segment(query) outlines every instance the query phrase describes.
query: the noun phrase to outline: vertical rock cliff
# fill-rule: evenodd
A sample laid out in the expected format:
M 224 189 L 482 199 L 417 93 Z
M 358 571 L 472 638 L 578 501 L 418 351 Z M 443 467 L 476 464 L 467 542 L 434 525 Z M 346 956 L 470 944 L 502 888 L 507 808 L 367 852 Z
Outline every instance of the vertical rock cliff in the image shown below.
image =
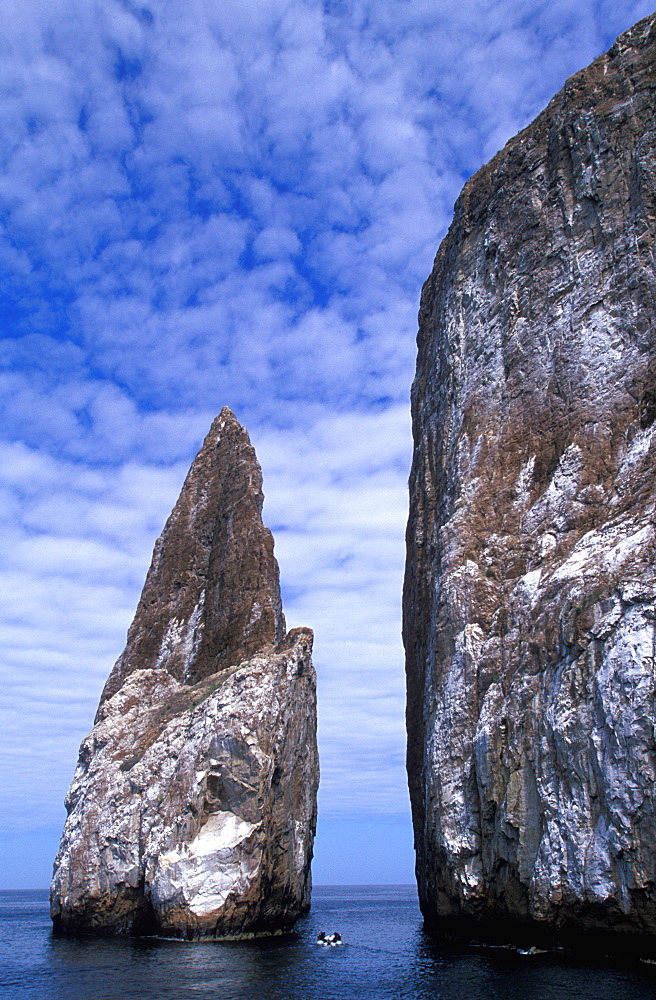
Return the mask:
M 466 184 L 422 295 L 417 370 L 412 395 L 414 450 L 404 598 L 404 637 L 407 661 L 408 762 L 422 911 L 430 925 L 483 936 L 640 947 L 656 933 L 656 683 L 654 674 L 656 458 L 656 18 L 640 21 L 587 69 L 571 78 L 542 114 Z
M 65 801 L 68 812 L 51 886 L 51 913 L 56 931 L 93 934 L 156 933 L 186 937 L 234 937 L 287 931 L 309 906 L 318 778 L 315 677 L 311 660 L 312 632 L 304 628 L 285 633 L 273 539 L 260 520 L 263 501 L 261 471 L 247 434 L 227 407 L 213 424 L 158 542 L 124 652 L 106 682 L 93 730 L 82 743 L 77 770 Z

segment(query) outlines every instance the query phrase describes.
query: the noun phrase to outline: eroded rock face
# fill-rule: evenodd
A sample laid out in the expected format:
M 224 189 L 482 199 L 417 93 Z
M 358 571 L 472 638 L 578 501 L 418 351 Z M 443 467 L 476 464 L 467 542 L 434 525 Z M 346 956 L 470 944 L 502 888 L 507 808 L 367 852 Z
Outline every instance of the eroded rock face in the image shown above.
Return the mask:
M 274 556 L 272 535 L 262 522 L 262 473 L 247 433 L 226 406 L 215 421 L 186 478 L 181 494 L 157 543 L 125 649 L 110 674 L 102 694 L 97 719 L 101 714 L 104 701 L 116 692 L 130 673 L 146 665 L 163 669 L 183 683 L 194 682 L 251 656 L 263 647 L 280 641 L 286 631 L 280 596 L 278 566 Z
M 317 771 L 315 675 L 311 660 L 312 632 L 306 628 L 285 634 L 273 540 L 261 521 L 261 473 L 247 435 L 226 408 L 212 426 L 156 548 L 126 648 L 107 681 L 92 733 L 82 742 L 78 766 L 66 800 L 68 814 L 51 886 L 51 913 L 56 931 L 94 934 L 155 933 L 187 937 L 238 937 L 287 931 L 310 904 L 310 866 L 316 818 Z
M 654 667 L 656 455 L 656 289 L 654 247 L 656 211 L 656 20 L 651 16 L 620 37 L 609 52 L 569 81 L 544 112 L 466 184 L 421 302 L 417 373 L 412 393 L 414 446 L 404 603 L 408 696 L 408 760 L 421 906 L 429 923 L 486 937 L 554 937 L 565 944 L 586 939 L 605 947 L 643 946 L 656 932 L 656 768 Z

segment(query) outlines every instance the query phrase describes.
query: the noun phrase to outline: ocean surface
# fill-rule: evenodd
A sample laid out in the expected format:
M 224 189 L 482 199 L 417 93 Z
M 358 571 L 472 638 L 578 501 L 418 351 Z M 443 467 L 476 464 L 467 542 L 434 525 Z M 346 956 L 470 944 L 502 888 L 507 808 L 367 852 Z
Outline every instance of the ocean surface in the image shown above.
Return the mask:
M 46 892 L 0 892 L 0 997 L 15 1000 L 138 1000 L 314 1000 L 367 1000 L 372 997 L 399 1000 L 570 1000 L 656 1000 L 656 965 L 578 962 L 559 953 L 533 955 L 506 949 L 451 948 L 432 941 L 423 930 L 414 887 L 410 886 L 314 887 L 312 913 L 299 923 L 297 933 L 286 937 L 246 943 L 189 943 L 152 939 L 126 940 L 62 939 L 51 936 Z M 343 947 L 322 947 L 315 944 L 318 931 L 340 931 L 346 943 Z

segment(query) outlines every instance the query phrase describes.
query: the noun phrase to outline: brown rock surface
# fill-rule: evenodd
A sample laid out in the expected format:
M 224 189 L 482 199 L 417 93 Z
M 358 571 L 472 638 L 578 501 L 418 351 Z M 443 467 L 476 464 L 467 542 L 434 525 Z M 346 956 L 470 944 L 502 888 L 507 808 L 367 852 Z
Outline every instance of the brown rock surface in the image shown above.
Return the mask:
M 263 502 L 261 470 L 248 435 L 226 406 L 214 422 L 188 474 L 178 500 L 157 543 L 125 649 L 110 674 L 102 694 L 99 710 L 132 671 L 146 664 L 163 668 L 182 683 L 192 683 L 246 658 L 267 645 L 278 643 L 286 631 L 280 595 L 278 566 L 273 553 L 273 538 L 261 519 Z
M 481 936 L 589 940 L 600 946 L 642 945 L 656 933 L 656 851 L 654 623 L 655 608 L 656 292 L 654 241 L 656 226 L 656 20 L 652 15 L 619 38 L 609 52 L 570 80 L 542 114 L 466 184 L 422 295 L 417 370 L 412 394 L 414 450 L 404 602 L 408 698 L 408 761 L 421 907 L 430 924 Z
M 315 676 L 311 660 L 312 632 L 297 628 L 285 636 L 273 539 L 262 523 L 261 472 L 246 432 L 226 407 L 214 422 L 157 545 L 126 647 L 105 685 L 94 728 L 81 745 L 78 766 L 66 800 L 68 812 L 51 886 L 51 913 L 56 931 L 93 934 L 156 933 L 186 937 L 237 937 L 285 932 L 309 906 L 318 777 Z

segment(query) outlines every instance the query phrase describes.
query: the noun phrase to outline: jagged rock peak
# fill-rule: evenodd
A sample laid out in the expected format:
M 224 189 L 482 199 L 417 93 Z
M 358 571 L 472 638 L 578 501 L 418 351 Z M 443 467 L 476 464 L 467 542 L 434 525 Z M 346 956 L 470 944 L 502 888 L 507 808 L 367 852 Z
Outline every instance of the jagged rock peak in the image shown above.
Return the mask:
M 656 757 L 654 748 L 656 572 L 656 267 L 656 15 L 639 22 L 588 68 L 572 77 L 540 116 L 466 183 L 422 294 L 417 367 L 412 394 L 414 449 L 404 597 L 409 772 L 421 906 L 428 923 L 480 937 L 590 943 L 596 948 L 652 947 L 656 929 Z
M 103 935 L 153 933 L 192 938 L 230 938 L 286 932 L 309 906 L 319 770 L 316 740 L 316 680 L 311 658 L 313 635 L 306 627 L 285 634 L 272 536 L 262 523 L 262 476 L 247 434 L 226 407 L 216 419 L 188 475 L 178 501 L 158 542 L 127 644 L 105 687 L 93 730 L 81 744 L 78 765 L 66 799 L 67 816 L 55 865 L 51 890 L 51 914 L 56 932 Z
M 272 535 L 262 522 L 262 472 L 247 433 L 227 406 L 215 420 L 189 471 L 178 500 L 157 543 L 125 649 L 108 678 L 100 701 L 99 714 L 105 701 L 115 693 L 130 673 L 145 666 L 164 669 L 183 684 L 193 683 L 280 641 L 286 631 L 281 602 L 278 565 L 274 556 Z

